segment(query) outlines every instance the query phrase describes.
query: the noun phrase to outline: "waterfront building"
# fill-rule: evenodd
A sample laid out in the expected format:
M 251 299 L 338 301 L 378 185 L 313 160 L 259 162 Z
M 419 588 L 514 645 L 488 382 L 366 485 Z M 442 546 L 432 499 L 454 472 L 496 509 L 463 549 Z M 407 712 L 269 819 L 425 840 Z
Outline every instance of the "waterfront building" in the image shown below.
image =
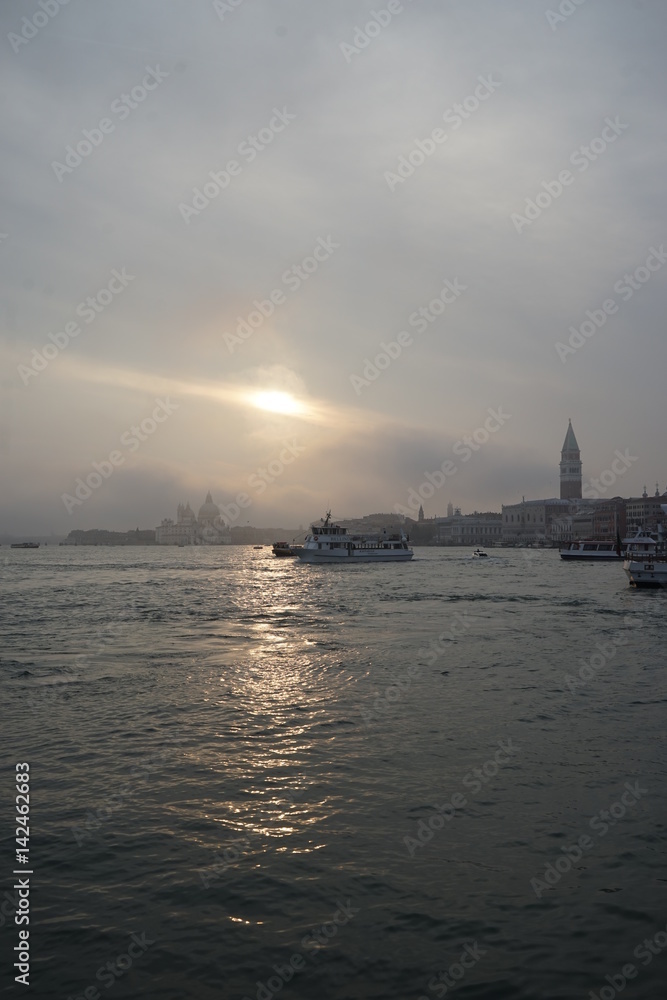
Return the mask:
M 221 516 L 219 507 L 214 503 L 209 491 L 196 517 L 189 503 L 178 505 L 176 522 L 169 518 L 163 520 L 156 530 L 156 543 L 164 545 L 214 545 L 231 544 L 231 534 L 229 528 Z
M 452 545 L 491 546 L 495 544 L 500 544 L 502 532 L 502 514 L 493 512 L 483 513 L 475 513 L 467 515 L 451 515 L 436 521 L 434 542 L 439 545 Z
M 570 420 L 562 448 L 559 471 L 560 479 L 560 498 L 554 498 L 530 500 L 502 506 L 502 543 L 506 545 L 535 545 L 562 544 L 583 536 L 579 533 L 592 529 L 588 508 L 592 501 L 582 500 L 582 466 L 580 449 Z
M 550 544 L 552 540 L 552 528 L 554 521 L 559 522 L 556 531 L 558 536 L 562 538 L 563 526 L 572 523 L 561 520 L 577 513 L 579 501 L 557 498 L 541 500 L 522 500 L 520 503 L 502 506 L 502 543 L 510 545 L 531 545 Z
M 592 510 L 592 532 L 591 537 L 602 540 L 611 540 L 616 541 L 618 535 L 622 540 L 627 534 L 627 502 L 618 496 L 609 500 L 601 501 L 595 503 Z
M 657 484 L 654 496 L 649 497 L 645 487 L 642 497 L 628 498 L 625 502 L 625 510 L 628 534 L 633 534 L 640 528 L 649 532 L 656 531 L 659 525 L 665 524 L 665 515 L 662 507 L 667 499 L 667 491 L 661 496 Z

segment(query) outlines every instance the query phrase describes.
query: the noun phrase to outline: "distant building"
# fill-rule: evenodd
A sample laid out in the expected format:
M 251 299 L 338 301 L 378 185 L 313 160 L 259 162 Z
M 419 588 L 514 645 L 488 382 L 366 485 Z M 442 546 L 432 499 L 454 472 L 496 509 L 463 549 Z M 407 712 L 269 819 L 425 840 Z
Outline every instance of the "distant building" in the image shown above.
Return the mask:
M 178 504 L 176 522 L 168 518 L 163 520 L 155 532 L 157 544 L 168 545 L 214 545 L 231 544 L 231 532 L 221 516 L 219 507 L 214 503 L 209 491 L 196 517 L 189 504 Z
M 367 515 L 360 518 L 353 519 L 347 518 L 337 519 L 337 523 L 347 527 L 349 533 L 359 533 L 380 531 L 384 529 L 391 530 L 399 530 L 406 520 L 404 516 L 396 513 L 376 513 Z
M 153 529 L 145 530 L 136 529 L 126 532 L 111 531 L 104 529 L 92 529 L 86 530 L 76 529 L 71 531 L 61 545 L 87 545 L 104 546 L 127 545 L 155 545 L 155 533 Z
M 642 497 L 628 498 L 625 502 L 625 510 L 628 533 L 633 534 L 640 528 L 646 531 L 656 531 L 659 525 L 665 524 L 665 515 L 662 507 L 667 501 L 667 493 L 660 495 L 658 486 L 656 484 L 656 492 L 653 497 L 648 496 L 645 487 Z
M 627 531 L 626 501 L 618 497 L 595 504 L 592 516 L 592 538 L 616 540 L 617 535 L 622 539 L 626 537 Z
M 502 529 L 502 514 L 493 512 L 464 515 L 452 515 L 438 520 L 435 535 L 435 543 L 441 545 L 478 545 L 489 546 L 501 543 Z
M 552 525 L 554 521 L 561 523 L 564 517 L 571 517 L 578 512 L 578 501 L 556 498 L 524 501 L 516 504 L 502 506 L 502 544 L 546 544 L 552 542 Z M 559 528 L 557 532 L 560 536 L 562 532 Z
M 576 538 L 590 536 L 592 529 L 592 515 L 588 510 L 592 501 L 582 500 L 582 466 L 580 449 L 570 420 L 561 452 L 560 468 L 560 497 L 534 500 L 523 500 L 519 503 L 502 506 L 502 542 L 506 545 L 564 544 Z
M 561 453 L 560 470 L 560 498 L 566 500 L 582 498 L 582 466 L 580 450 L 570 421 Z

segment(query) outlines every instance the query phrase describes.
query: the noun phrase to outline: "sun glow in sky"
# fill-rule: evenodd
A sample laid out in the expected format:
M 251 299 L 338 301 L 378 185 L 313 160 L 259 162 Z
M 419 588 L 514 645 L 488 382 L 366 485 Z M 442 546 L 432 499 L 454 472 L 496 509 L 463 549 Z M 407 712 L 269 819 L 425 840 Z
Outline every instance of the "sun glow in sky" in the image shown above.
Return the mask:
M 272 412 L 289 415 L 298 415 L 305 412 L 306 407 L 290 394 L 282 391 L 264 391 L 255 393 L 250 398 L 250 402 L 258 408 Z

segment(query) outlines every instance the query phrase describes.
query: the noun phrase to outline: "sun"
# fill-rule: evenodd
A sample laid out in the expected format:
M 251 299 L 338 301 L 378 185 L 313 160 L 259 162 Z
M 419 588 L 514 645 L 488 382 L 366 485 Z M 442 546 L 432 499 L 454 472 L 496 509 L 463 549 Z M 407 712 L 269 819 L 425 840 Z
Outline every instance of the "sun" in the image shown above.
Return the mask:
M 265 391 L 254 393 L 250 398 L 250 402 L 258 408 L 272 412 L 289 415 L 300 414 L 305 410 L 304 406 L 290 394 L 282 391 Z

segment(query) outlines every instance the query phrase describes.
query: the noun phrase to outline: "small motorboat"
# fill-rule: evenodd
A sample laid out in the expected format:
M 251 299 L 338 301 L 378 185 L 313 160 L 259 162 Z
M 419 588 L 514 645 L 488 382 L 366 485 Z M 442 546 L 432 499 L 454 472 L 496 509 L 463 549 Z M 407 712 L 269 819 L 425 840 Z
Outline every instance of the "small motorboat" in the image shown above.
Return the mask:
M 476 548 L 473 553 L 473 558 L 488 558 L 488 554 L 484 550 L 480 548 Z
M 256 550 L 261 549 L 264 547 L 261 545 L 256 545 L 252 547 Z
M 292 557 L 296 555 L 295 547 L 286 542 L 282 541 L 273 543 L 272 550 L 275 557 Z

